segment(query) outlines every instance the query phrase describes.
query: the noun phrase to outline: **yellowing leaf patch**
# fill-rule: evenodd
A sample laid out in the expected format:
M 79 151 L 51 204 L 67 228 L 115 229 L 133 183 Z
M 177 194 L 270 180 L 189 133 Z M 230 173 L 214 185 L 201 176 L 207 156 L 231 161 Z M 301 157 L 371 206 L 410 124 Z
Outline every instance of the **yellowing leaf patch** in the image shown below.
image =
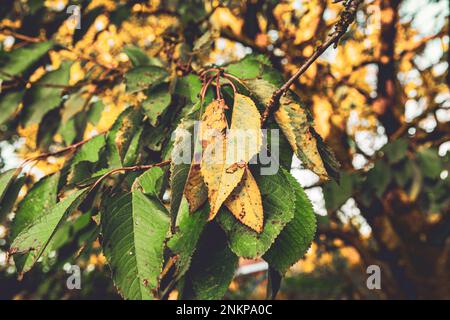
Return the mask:
M 292 148 L 295 153 L 306 167 L 316 173 L 322 179 L 328 179 L 328 174 L 318 150 L 318 142 L 312 131 L 312 121 L 309 117 L 307 110 L 301 106 L 290 92 L 281 97 L 279 108 L 274 114 L 275 119 L 283 132 Z M 276 86 L 264 79 L 254 79 L 245 81 L 246 86 L 255 96 L 259 100 L 266 105 L 269 103 L 272 93 L 278 88 Z
M 206 146 L 201 163 L 201 172 L 208 189 L 208 195 L 211 209 L 209 219 L 213 219 L 226 199 L 227 205 L 235 216 L 246 225 L 259 232 L 262 230 L 262 220 L 263 214 L 260 195 L 258 187 L 247 167 L 248 161 L 259 152 L 262 142 L 262 136 L 260 120 L 260 115 L 253 101 L 246 96 L 236 93 L 234 99 L 233 111 L 230 130 L 227 135 L 217 135 L 213 137 L 205 131 L 201 131 L 204 138 L 201 145 Z M 203 117 L 202 130 L 223 128 L 224 110 L 220 102 L 206 110 Z M 242 183 L 242 188 L 238 186 L 245 175 L 245 179 Z M 233 191 L 233 196 L 229 197 Z M 256 208 L 251 208 L 254 204 Z
M 275 119 L 284 133 L 295 153 L 301 159 L 305 166 L 317 174 L 322 179 L 327 179 L 328 175 L 326 171 L 321 157 L 318 150 L 315 137 L 311 133 L 306 113 L 299 104 L 291 100 L 287 97 L 282 97 L 282 104 L 278 110 L 274 113 Z
M 246 167 L 242 180 L 228 198 L 225 202 L 226 206 L 237 219 L 245 225 L 259 233 L 261 233 L 263 229 L 263 212 L 262 201 L 260 191 L 256 182 L 249 169 Z

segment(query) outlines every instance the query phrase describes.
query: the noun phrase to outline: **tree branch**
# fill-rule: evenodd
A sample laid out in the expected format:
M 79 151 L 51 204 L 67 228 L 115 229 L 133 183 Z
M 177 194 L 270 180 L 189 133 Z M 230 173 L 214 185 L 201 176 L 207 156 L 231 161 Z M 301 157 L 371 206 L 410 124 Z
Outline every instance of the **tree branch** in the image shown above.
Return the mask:
M 268 104 L 265 109 L 261 118 L 262 125 L 266 120 L 271 112 L 279 103 L 281 96 L 287 92 L 292 84 L 297 81 L 300 76 L 313 64 L 316 59 L 320 56 L 332 45 L 336 48 L 340 40 L 347 30 L 350 24 L 354 21 L 358 7 L 362 2 L 362 0 L 346 0 L 344 4 L 345 8 L 341 13 L 340 19 L 336 24 L 333 31 L 328 39 L 323 44 L 318 46 L 315 51 L 295 73 L 285 84 L 274 92 Z M 336 2 L 340 2 L 343 0 L 338 0 Z

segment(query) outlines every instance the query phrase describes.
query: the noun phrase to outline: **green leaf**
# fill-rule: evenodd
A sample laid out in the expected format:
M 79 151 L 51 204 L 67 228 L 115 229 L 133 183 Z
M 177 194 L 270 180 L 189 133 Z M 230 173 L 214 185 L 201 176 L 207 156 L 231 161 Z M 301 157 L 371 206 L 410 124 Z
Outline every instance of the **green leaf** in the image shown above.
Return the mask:
M 79 91 L 73 94 L 65 101 L 64 106 L 61 111 L 61 121 L 64 123 L 74 116 L 83 109 L 84 106 L 86 102 L 87 98 L 85 93 L 81 91 Z
M 177 271 L 176 275 L 177 279 L 184 275 L 190 264 L 191 258 L 195 250 L 201 234 L 206 224 L 209 213 L 209 206 L 207 205 L 193 213 L 189 213 L 189 206 L 187 200 L 183 196 L 179 209 L 175 225 L 175 232 L 169 240 L 167 244 L 168 248 L 172 251 L 172 253 L 178 256 L 176 263 Z
M 316 219 L 311 203 L 303 189 L 295 179 L 290 174 L 286 174 L 290 183 L 289 187 L 294 190 L 295 196 L 295 206 L 294 217 L 286 226 L 277 238 L 272 246 L 263 257 L 269 264 L 272 268 L 283 274 L 295 263 L 302 258 L 310 246 L 316 231 Z
M 13 182 L 16 178 L 20 171 L 16 169 L 10 169 L 0 174 L 0 202 L 2 201 L 9 187 Z
M 414 169 L 413 167 L 414 165 L 412 160 L 408 158 L 406 158 L 398 164 L 397 165 L 395 170 L 393 170 L 393 173 L 395 180 L 400 187 L 404 188 L 411 179 L 413 176 Z
M 71 63 L 67 62 L 63 62 L 59 69 L 47 73 L 35 83 L 32 86 L 25 94 L 23 104 L 24 102 L 23 111 L 23 124 L 26 126 L 30 124 L 39 123 L 47 112 L 59 106 L 61 102 L 61 95 L 64 89 L 60 87 L 48 87 L 52 85 L 59 86 L 63 86 L 68 84 L 70 76 L 70 69 Z
M 201 238 L 199 247 L 193 257 L 191 266 L 188 272 L 185 276 L 185 283 L 181 298 L 184 299 L 209 300 L 221 299 L 226 292 L 229 285 L 233 278 L 238 261 L 238 257 L 231 251 L 227 245 L 225 236 L 218 226 L 214 224 L 209 224 Z
M 66 145 L 70 145 L 74 143 L 75 140 L 80 140 L 84 133 L 87 124 L 86 117 L 86 113 L 81 111 L 67 121 L 61 121 L 58 131 L 61 135 Z M 42 127 L 42 121 L 41 124 Z
M 12 117 L 18 108 L 23 96 L 23 91 L 18 91 L 20 92 L 9 92 L 5 94 L 0 97 L 0 111 L 1 109 L 0 118 L 0 125 L 4 123 Z
M 169 106 L 171 101 L 171 95 L 169 91 L 169 88 L 167 84 L 163 84 L 152 89 L 148 91 L 147 95 L 147 99 L 142 102 L 142 107 L 145 113 L 148 117 L 151 125 L 155 127 L 158 123 L 158 119 L 166 110 Z
M 53 47 L 54 43 L 50 41 L 47 41 L 28 45 L 17 49 L 10 52 L 5 55 L 5 59 L 0 60 L 0 79 L 9 80 L 15 76 L 19 76 L 23 73 L 35 63 L 43 56 Z
M 133 192 L 113 197 L 102 213 L 101 223 L 103 238 L 103 250 L 111 268 L 114 282 L 124 298 L 129 299 L 152 299 L 159 286 L 158 277 L 162 269 L 164 244 L 170 225 L 170 220 L 164 207 L 155 197 L 148 197 L 139 190 L 133 190 Z
M 442 170 L 442 160 L 439 156 L 436 149 L 422 149 L 417 155 L 418 163 L 423 172 L 426 177 L 433 178 L 438 178 Z
M 397 163 L 405 157 L 408 147 L 408 142 L 405 138 L 401 138 L 390 142 L 381 149 L 381 151 L 383 151 L 387 158 L 389 163 L 393 164 Z
M 135 46 L 131 46 L 124 48 L 124 50 L 125 54 L 129 57 L 131 61 L 133 66 L 135 67 L 143 65 L 148 65 L 149 63 L 149 58 L 145 52 L 144 52 L 139 48 Z
M 323 190 L 326 205 L 327 209 L 333 211 L 338 209 L 352 196 L 354 189 L 356 189 L 354 176 L 347 173 L 343 173 L 338 184 L 336 181 L 330 181 L 324 185 Z
M 24 199 L 20 202 L 11 226 L 10 233 L 10 242 L 14 241 L 17 237 L 19 235 L 41 218 L 57 203 L 57 188 L 60 175 L 57 173 L 43 178 L 36 183 L 28 192 Z M 15 255 L 14 259 L 17 268 L 19 272 L 27 272 L 34 264 L 37 259 L 38 252 L 32 251 L 19 255 Z
M 136 135 L 141 133 L 142 127 L 141 122 L 143 117 L 139 109 L 131 107 L 129 107 L 120 114 L 113 125 L 107 136 L 107 144 L 109 163 L 111 168 L 122 167 L 124 163 L 124 159 L 130 147 L 136 147 L 136 140 L 133 144 L 133 139 Z
M 143 51 L 138 47 L 134 46 L 129 46 L 124 49 L 124 51 L 130 59 L 134 67 L 147 65 L 151 65 L 158 66 L 162 67 L 162 63 L 159 59 L 152 57 L 150 57 Z
M 25 182 L 25 177 L 21 177 L 17 179 L 11 182 L 11 183 L 4 194 L 0 197 L 0 225 L 5 217 L 10 213 L 17 199 L 19 193 L 21 189 Z
M 367 177 L 367 182 L 370 186 L 371 189 L 375 191 L 375 193 L 378 197 L 382 196 L 390 182 L 392 177 L 391 170 L 389 166 L 384 160 L 379 160 L 375 162 L 374 167 L 368 172 Z
M 264 66 L 270 63 L 262 56 L 248 55 L 241 60 L 234 63 L 230 64 L 225 68 L 226 72 L 231 74 L 237 77 L 242 80 L 249 79 L 254 79 L 259 77 L 263 74 Z
M 153 196 L 157 197 L 161 189 L 163 181 L 164 171 L 159 167 L 154 167 L 149 169 L 138 177 L 135 181 L 134 188 L 139 188 L 144 194 Z
M 269 300 L 274 300 L 280 288 L 282 279 L 282 274 L 273 268 L 269 265 L 269 267 L 267 273 L 268 280 L 267 282 L 267 286 L 266 299 Z
M 243 225 L 227 210 L 223 207 L 217 217 L 220 224 L 225 231 L 228 237 L 229 245 L 232 251 L 239 256 L 247 258 L 254 258 L 262 256 L 270 247 L 287 223 L 293 219 L 295 206 L 294 201 L 294 192 L 290 188 L 286 188 L 289 184 L 286 170 L 281 168 L 276 175 L 254 176 L 260 189 L 261 195 L 263 201 L 264 217 L 264 227 L 262 233 L 258 233 Z
M 69 183 L 78 183 L 85 180 L 90 178 L 98 169 L 96 164 L 100 161 L 100 155 L 105 146 L 106 142 L 104 133 L 93 138 L 81 146 L 76 153 L 72 159 L 70 166 L 68 179 Z
M 55 174 L 50 175 L 43 178 L 33 185 L 21 202 L 19 203 L 17 211 L 11 225 L 10 239 L 13 240 L 22 232 L 33 224 L 54 206 L 57 201 L 57 190 L 60 176 L 59 172 Z
M 46 208 L 37 219 L 33 219 L 33 222 L 19 232 L 12 242 L 10 252 L 16 254 L 20 254 L 20 257 L 26 257 L 25 260 L 19 259 L 20 262 L 18 268 L 22 273 L 28 271 L 45 251 L 48 244 L 63 221 L 71 212 L 77 208 L 87 194 L 87 190 L 79 190 L 74 192 L 55 205 L 49 208 Z M 27 253 L 30 253 L 24 256 L 22 255 Z
M 187 76 L 177 79 L 175 90 L 175 93 L 187 99 L 192 104 L 199 100 L 199 92 L 201 91 L 202 83 L 199 77 L 192 74 L 187 75 Z
M 88 111 L 87 119 L 91 124 L 96 125 L 99 121 L 101 117 L 101 115 L 104 109 L 104 105 L 102 101 L 100 100 L 98 101 L 97 101 L 91 105 Z
M 156 66 L 139 66 L 130 70 L 125 74 L 126 88 L 127 92 L 131 92 L 132 93 L 141 91 L 157 85 L 163 82 L 167 78 L 168 74 L 166 70 L 160 67 Z

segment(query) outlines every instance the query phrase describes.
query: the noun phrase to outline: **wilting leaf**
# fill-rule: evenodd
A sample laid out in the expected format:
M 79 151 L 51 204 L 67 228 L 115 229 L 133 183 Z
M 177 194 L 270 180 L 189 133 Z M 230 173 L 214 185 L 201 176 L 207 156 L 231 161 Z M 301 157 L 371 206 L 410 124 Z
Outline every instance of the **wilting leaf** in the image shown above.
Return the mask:
M 194 137 L 194 122 L 190 121 L 183 121 L 175 131 L 175 140 L 172 152 L 171 174 L 170 178 L 172 193 L 170 209 L 171 215 L 174 223 L 180 210 L 180 205 L 184 195 L 189 204 L 190 211 L 194 212 L 202 206 L 207 199 L 207 190 L 200 172 L 199 164 L 195 163 L 196 160 L 193 159 L 194 147 L 198 145 L 198 137 Z
M 23 91 L 18 91 L 20 92 L 10 92 L 5 94 L 0 97 L 0 111 L 1 109 L 0 118 L 0 125 L 4 123 L 12 117 L 18 108 L 23 96 Z
M 215 224 L 209 224 L 201 238 L 199 243 L 199 247 L 193 257 L 191 266 L 188 272 L 185 276 L 185 283 L 181 298 L 185 299 L 208 300 L 221 299 L 226 291 L 233 278 L 238 261 L 238 257 L 228 248 L 225 237 L 220 229 Z
M 249 169 L 246 168 L 241 181 L 233 191 L 224 203 L 234 216 L 242 223 L 259 233 L 262 232 L 263 226 L 263 210 L 261 196 L 258 186 Z
M 184 194 L 189 204 L 190 212 L 194 212 L 202 206 L 205 202 L 207 200 L 208 194 L 206 187 L 204 183 L 199 164 L 192 163 L 190 169 L 188 177 L 184 191 Z
M 254 102 L 248 97 L 237 93 L 234 97 L 234 102 L 230 130 L 227 136 L 227 155 L 234 155 L 233 162 L 240 163 L 244 162 L 247 163 L 260 151 L 262 143 L 262 135 L 260 118 L 260 114 Z
M 251 158 L 259 152 L 262 144 L 262 136 L 260 119 L 260 115 L 255 105 L 251 99 L 241 94 L 235 94 L 235 97 L 230 132 L 227 137 L 227 151 L 235 150 L 235 161 L 240 164 L 249 162 Z M 263 211 L 259 189 L 250 171 L 246 168 L 241 181 L 224 203 L 235 217 L 245 225 L 258 232 L 262 232 L 263 222 Z
M 294 193 L 291 188 L 287 188 L 289 181 L 286 177 L 287 173 L 284 169 L 280 169 L 277 174 L 256 176 L 255 178 L 260 190 L 263 204 L 264 214 L 264 227 L 262 232 L 258 233 L 243 225 L 235 218 L 231 214 L 228 210 L 222 209 L 218 215 L 218 221 L 227 234 L 230 248 L 233 252 L 239 256 L 249 258 L 254 258 L 262 256 L 270 247 L 287 223 L 293 219 L 295 206 L 294 201 Z
M 138 92 L 157 85 L 161 83 L 166 79 L 168 75 L 166 70 L 160 67 L 156 66 L 139 66 L 130 70 L 125 74 L 125 78 L 126 82 L 127 92 Z
M 159 286 L 158 277 L 162 270 L 164 241 L 169 230 L 170 220 L 164 207 L 157 198 L 147 196 L 136 188 L 133 192 L 113 197 L 111 201 L 102 212 L 102 218 L 101 222 L 103 238 L 103 249 L 112 271 L 113 280 L 123 297 L 127 299 L 154 299 L 154 292 Z
M 280 105 L 278 109 L 274 114 L 275 119 L 286 137 L 295 153 L 306 167 L 316 173 L 321 179 L 328 179 L 328 174 L 319 152 L 318 142 L 316 138 L 316 134 L 313 130 L 310 116 L 307 110 L 301 106 L 293 94 L 290 92 L 280 98 Z M 262 78 L 244 81 L 250 92 L 256 96 L 263 104 L 267 105 L 269 103 L 272 93 L 278 88 Z
M 25 94 L 23 102 L 24 104 L 23 111 L 23 121 L 24 125 L 27 125 L 40 122 L 43 116 L 49 111 L 59 106 L 61 102 L 61 95 L 64 89 L 58 86 L 67 85 L 69 80 L 71 63 L 67 62 L 63 62 L 59 68 L 59 69 L 47 73 L 35 83 L 32 86 Z
M 227 158 L 227 142 L 223 132 L 227 129 L 227 124 L 224 111 L 225 105 L 224 100 L 216 100 L 208 105 L 202 118 L 201 131 L 201 145 L 205 147 L 201 162 L 201 172 L 208 190 L 208 196 L 211 209 L 209 219 L 213 219 L 223 203 L 241 180 L 244 172 L 245 164 L 236 164 L 233 159 Z
M 50 41 L 45 42 L 41 42 L 22 47 L 12 51 L 5 55 L 5 59 L 0 61 L 0 79 L 4 79 L 8 80 L 15 76 L 19 76 L 23 73 L 35 63 L 51 49 L 54 44 Z
M 79 190 L 67 196 L 67 197 L 49 209 L 45 210 L 41 216 L 35 220 L 18 234 L 13 241 L 10 249 L 11 253 L 16 253 L 21 254 L 30 253 L 24 263 L 21 271 L 24 272 L 28 271 L 44 252 L 49 242 L 52 238 L 63 219 L 67 217 L 73 210 L 75 210 L 87 194 L 87 190 Z
M 289 181 L 289 187 L 294 190 L 295 196 L 295 204 L 294 217 L 284 228 L 271 247 L 265 254 L 263 258 L 269 263 L 270 267 L 283 274 L 295 263 L 302 258 L 310 246 L 315 234 L 316 228 L 316 220 L 312 205 L 305 192 L 296 180 L 288 173 L 286 175 Z

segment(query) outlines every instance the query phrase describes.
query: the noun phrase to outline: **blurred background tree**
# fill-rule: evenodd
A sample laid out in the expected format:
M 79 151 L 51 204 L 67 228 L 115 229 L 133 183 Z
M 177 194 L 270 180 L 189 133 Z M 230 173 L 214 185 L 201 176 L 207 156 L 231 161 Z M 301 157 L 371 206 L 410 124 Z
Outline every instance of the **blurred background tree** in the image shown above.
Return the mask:
M 448 0 L 366 0 L 360 8 L 356 22 L 336 49 L 330 48 L 297 82 L 294 89 L 314 115 L 316 129 L 335 153 L 342 167 L 340 181 L 323 184 L 313 173 L 303 168 L 299 160 L 294 158 L 292 173 L 307 190 L 320 220 L 315 242 L 304 260 L 293 266 L 282 286 L 279 298 L 295 299 L 332 298 L 336 299 L 449 298 L 450 242 L 449 188 L 450 112 L 448 36 Z M 22 106 L 0 102 L 0 163 L 2 171 L 17 166 L 20 161 L 60 146 L 67 146 L 109 129 L 120 112 L 127 106 L 141 103 L 145 97 L 130 95 L 119 81 L 127 68 L 141 59 L 155 59 L 154 63 L 169 63 L 178 73 L 191 65 L 223 64 L 253 53 L 264 54 L 288 79 L 324 40 L 336 21 L 342 6 L 326 0 L 175 1 L 127 1 L 3 0 L 0 14 L 0 59 L 9 51 L 31 44 L 39 44 L 51 39 L 58 43 L 57 47 L 36 58 L 45 60 L 47 66 L 29 70 L 30 82 L 35 82 L 49 71 L 57 69 L 63 60 L 71 62 L 68 82 L 60 85 L 61 89 L 80 88 L 78 99 L 68 99 L 62 108 L 39 115 L 39 120 L 26 126 L 13 119 Z M 16 280 L 15 267 L 4 251 L 12 214 L 4 214 L 0 227 L 0 298 L 119 298 L 111 284 L 104 257 L 99 253 L 97 240 L 92 243 L 86 240 L 97 236 L 95 223 L 75 217 L 68 224 L 59 244 L 50 255 L 20 281 Z M 264 270 L 246 275 L 238 275 L 230 287 L 227 298 L 262 298 L 264 291 L 259 289 L 267 280 Z M 64 157 L 49 157 L 26 169 L 29 173 L 17 191 L 19 195 L 42 176 L 57 171 L 64 164 Z M 67 290 L 65 284 L 67 263 L 81 265 L 83 272 L 83 290 Z M 379 264 L 382 273 L 381 290 L 368 290 L 366 286 L 366 267 Z M 76 19 L 71 19 L 67 7 L 74 4 L 81 7 L 80 29 L 75 28 Z M 161 149 L 164 132 L 148 141 L 149 151 Z M 4 81 L 1 90 L 30 87 L 19 79 L 17 83 Z M 72 242 L 85 243 L 89 247 L 78 253 Z M 193 46 L 197 58 L 192 60 L 189 53 Z M 81 115 L 88 106 L 88 119 Z M 208 29 L 210 35 L 198 41 Z M 87 75 L 97 80 L 86 81 Z M 242 267 L 251 262 L 242 260 Z

